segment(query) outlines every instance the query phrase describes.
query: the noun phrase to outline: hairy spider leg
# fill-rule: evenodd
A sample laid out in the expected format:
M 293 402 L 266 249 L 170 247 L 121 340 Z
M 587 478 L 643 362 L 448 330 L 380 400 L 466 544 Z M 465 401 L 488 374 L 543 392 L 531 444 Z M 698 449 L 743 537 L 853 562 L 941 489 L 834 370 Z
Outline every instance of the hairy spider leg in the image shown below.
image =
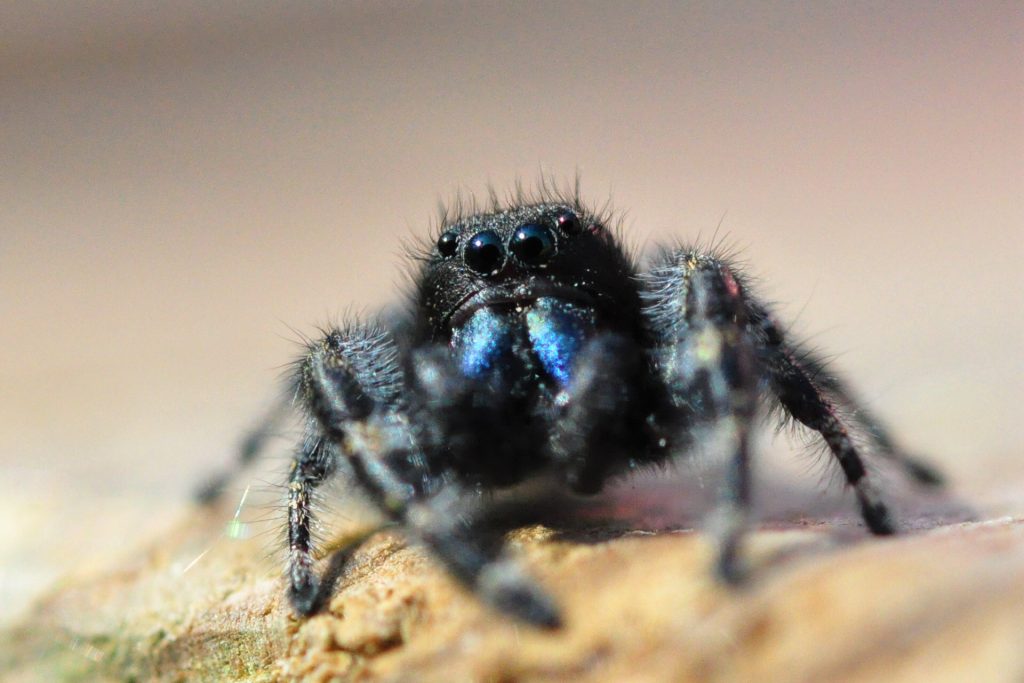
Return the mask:
M 740 542 L 749 524 L 751 501 L 751 431 L 756 412 L 759 378 L 754 344 L 747 330 L 744 292 L 728 266 L 717 259 L 683 250 L 670 257 L 665 265 L 652 271 L 649 282 L 652 286 L 649 310 L 657 327 L 656 364 L 677 408 L 684 413 L 689 429 L 700 429 L 721 437 L 730 454 L 724 483 L 710 527 L 717 544 L 716 573 L 727 583 L 738 583 L 746 573 L 741 570 Z
M 314 614 L 320 607 L 319 581 L 314 571 L 315 553 L 312 529 L 315 522 L 313 497 L 316 490 L 336 469 L 337 458 L 323 439 L 314 434 L 309 434 L 305 438 L 293 461 L 288 484 L 288 518 L 287 522 L 288 540 L 288 597 L 295 611 L 303 615 Z
M 400 392 L 401 376 L 393 343 L 382 330 L 366 325 L 357 325 L 344 330 L 331 330 L 321 339 L 310 344 L 307 355 L 297 368 L 293 399 L 305 409 L 307 416 L 306 433 L 292 463 L 288 485 L 288 564 L 289 598 L 296 612 L 310 615 L 320 607 L 319 582 L 314 572 L 315 552 L 311 530 L 314 524 L 314 496 L 317 488 L 337 471 L 340 453 L 347 455 L 349 435 L 365 424 L 373 415 L 396 409 Z M 351 457 L 346 462 L 356 468 Z
M 598 492 L 609 476 L 630 459 L 649 450 L 642 412 L 646 376 L 641 357 L 635 344 L 619 335 L 606 333 L 587 341 L 575 360 L 571 379 L 558 401 L 562 406 L 561 412 L 553 422 L 549 444 L 553 463 L 560 469 L 565 482 L 575 493 L 590 494 Z
M 465 471 L 448 471 L 432 479 L 443 487 L 431 499 L 416 502 L 405 518 L 412 534 L 469 590 L 500 611 L 542 628 L 559 628 L 562 616 L 554 603 L 507 551 L 499 529 L 493 523 L 497 507 L 469 490 L 479 484 Z M 504 396 L 497 388 L 466 376 L 460 366 L 461 360 L 452 356 L 448 349 L 436 346 L 415 352 L 410 370 L 410 385 L 414 398 L 413 414 L 419 433 L 423 433 L 422 425 L 428 425 L 436 446 L 441 446 L 445 463 L 464 463 L 471 459 L 513 457 L 521 446 L 515 445 L 511 430 L 524 431 L 505 411 L 511 408 L 501 400 Z
M 350 351 L 368 341 L 364 329 L 358 328 L 328 335 L 327 341 L 314 344 L 301 366 L 298 395 L 310 418 L 307 445 L 297 456 L 289 487 L 290 600 L 298 613 L 312 614 L 324 600 L 312 568 L 313 553 L 309 531 L 312 519 L 311 494 L 334 470 L 326 461 L 336 448 L 351 470 L 355 481 L 388 519 L 401 525 L 412 539 L 423 544 L 462 584 L 488 604 L 539 626 L 554 628 L 561 624 L 555 605 L 503 551 L 501 541 L 487 536 L 473 522 L 483 506 L 478 495 L 442 478 L 443 488 L 434 495 L 423 485 L 436 480 L 425 468 L 429 459 L 421 451 L 406 412 L 395 402 L 388 406 L 373 402 L 366 388 L 379 372 L 394 372 L 391 368 L 369 367 Z M 415 387 L 428 392 L 434 387 L 449 393 L 457 371 L 443 354 L 421 354 L 411 369 Z M 389 340 L 377 335 L 372 341 L 378 346 L 375 356 L 393 358 Z M 436 405 L 429 394 L 414 402 L 424 406 Z
M 825 367 L 825 363 L 813 354 L 805 352 L 794 352 L 794 357 L 798 358 L 808 374 L 818 386 L 833 396 L 846 410 L 871 439 L 875 448 L 873 452 L 890 460 L 903 470 L 904 474 L 920 486 L 929 487 L 943 487 L 945 479 L 938 469 L 918 456 L 910 454 L 899 447 L 888 429 L 874 413 L 856 398 L 846 383 Z M 762 328 L 766 337 L 766 345 L 770 348 L 776 348 L 782 344 L 781 336 L 776 325 L 767 312 L 759 311 Z
M 896 532 L 896 526 L 888 507 L 867 471 L 846 425 L 840 417 L 836 405 L 828 396 L 829 383 L 819 379 L 828 376 L 818 364 L 801 361 L 793 347 L 787 343 L 780 327 L 766 311 L 764 306 L 755 302 L 752 306 L 754 310 L 753 323 L 764 333 L 764 346 L 760 348 L 772 391 L 785 411 L 801 424 L 819 432 L 842 469 L 849 485 L 854 489 L 863 519 L 869 530 L 876 535 L 888 535 Z M 832 380 L 831 387 L 833 391 L 842 386 Z M 894 450 L 889 453 L 894 458 Z

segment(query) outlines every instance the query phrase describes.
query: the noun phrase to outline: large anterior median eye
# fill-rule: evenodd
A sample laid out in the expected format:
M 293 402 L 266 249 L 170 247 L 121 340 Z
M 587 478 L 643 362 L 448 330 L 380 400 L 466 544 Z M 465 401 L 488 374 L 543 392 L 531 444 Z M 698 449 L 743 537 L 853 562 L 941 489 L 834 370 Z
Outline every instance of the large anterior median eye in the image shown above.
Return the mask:
M 505 252 L 499 236 L 493 231 L 485 230 L 473 236 L 465 247 L 464 258 L 468 267 L 474 271 L 483 275 L 494 275 L 500 271 L 505 261 Z
M 518 261 L 529 266 L 537 266 L 546 263 L 554 254 L 556 250 L 555 239 L 551 231 L 545 226 L 536 224 L 528 224 L 520 227 L 512 236 L 509 247 Z

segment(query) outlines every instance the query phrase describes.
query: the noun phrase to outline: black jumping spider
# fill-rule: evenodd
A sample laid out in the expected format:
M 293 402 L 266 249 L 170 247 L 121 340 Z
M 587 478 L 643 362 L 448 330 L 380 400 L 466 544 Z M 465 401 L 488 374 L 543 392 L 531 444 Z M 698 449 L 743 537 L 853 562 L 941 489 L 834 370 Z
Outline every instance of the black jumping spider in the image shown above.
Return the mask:
M 875 534 L 892 534 L 896 526 L 865 467 L 850 432 L 865 432 L 874 450 L 901 465 L 917 482 L 938 484 L 938 473 L 899 450 L 884 429 L 814 357 L 789 340 L 780 325 L 726 258 L 698 248 L 666 248 L 641 272 L 602 216 L 586 209 L 576 196 L 544 191 L 539 197 L 492 203 L 487 212 L 461 211 L 443 217 L 436 241 L 423 254 L 407 315 L 392 325 L 353 324 L 326 332 L 295 366 L 292 395 L 305 417 L 306 433 L 293 460 L 288 487 L 288 594 L 295 611 L 306 616 L 319 608 L 326 592 L 314 571 L 312 495 L 320 484 L 344 467 L 386 518 L 424 546 L 469 590 L 500 610 L 542 627 L 560 624 L 558 608 L 480 525 L 493 490 L 546 476 L 576 494 L 593 494 L 614 475 L 685 454 L 711 427 L 724 436 L 732 455 L 715 528 L 719 551 L 716 572 L 728 582 L 741 578 L 738 547 L 747 522 L 750 497 L 750 435 L 761 399 L 821 436 L 854 490 L 866 526 Z M 245 454 L 250 457 L 266 429 L 251 440 Z

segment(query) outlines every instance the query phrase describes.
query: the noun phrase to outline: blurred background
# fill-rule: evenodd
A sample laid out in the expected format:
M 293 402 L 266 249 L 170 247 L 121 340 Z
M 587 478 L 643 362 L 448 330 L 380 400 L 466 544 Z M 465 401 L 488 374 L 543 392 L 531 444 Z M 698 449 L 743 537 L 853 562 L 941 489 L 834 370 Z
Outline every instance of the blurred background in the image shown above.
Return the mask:
M 239 436 L 264 410 L 299 334 L 348 311 L 370 311 L 393 300 L 402 282 L 401 239 L 426 233 L 439 201 L 455 193 L 581 175 L 584 194 L 597 204 L 612 197 L 636 246 L 719 231 L 737 244 L 784 317 L 827 352 L 906 442 L 944 464 L 961 491 L 991 495 L 1024 485 L 1021 442 L 1024 390 L 1024 12 L 1017 2 L 909 3 L 460 3 L 452 2 L 250 3 L 12 0 L 0 6 L 0 601 L 0 624 L 12 620 L 58 575 L 99 565 L 171 523 L 197 482 L 229 461 Z

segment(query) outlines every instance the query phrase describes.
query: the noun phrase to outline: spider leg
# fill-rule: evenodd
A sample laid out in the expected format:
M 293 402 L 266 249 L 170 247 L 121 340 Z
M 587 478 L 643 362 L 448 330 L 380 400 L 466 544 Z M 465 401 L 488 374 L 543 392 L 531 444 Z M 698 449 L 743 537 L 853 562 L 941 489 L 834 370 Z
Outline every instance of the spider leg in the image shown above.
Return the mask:
M 862 403 L 857 400 L 845 382 L 826 369 L 824 362 L 813 354 L 805 352 L 795 352 L 792 356 L 797 357 L 809 376 L 823 389 L 827 391 L 846 408 L 854 420 L 872 440 L 877 454 L 890 460 L 900 467 L 907 476 L 918 484 L 927 487 L 942 487 L 945 482 L 943 474 L 934 466 L 918 456 L 910 454 L 898 446 L 894 438 L 881 420 Z M 765 335 L 768 347 L 777 349 L 782 344 L 782 337 L 777 325 L 766 311 L 757 311 L 762 316 L 760 325 Z M 783 363 L 788 360 L 783 354 Z
M 292 463 L 288 486 L 288 562 L 289 598 L 295 611 L 306 616 L 316 611 L 321 601 L 319 582 L 314 571 L 315 551 L 312 534 L 314 523 L 314 496 L 317 488 L 336 471 L 347 431 L 366 422 L 374 412 L 393 408 L 397 403 L 400 377 L 392 341 L 383 331 L 370 326 L 356 326 L 343 330 L 331 330 L 320 340 L 312 343 L 305 358 L 297 368 L 293 395 L 308 413 L 306 434 Z
M 288 583 L 288 597 L 295 611 L 302 615 L 309 615 L 318 610 L 320 602 L 319 581 L 314 571 L 315 553 L 311 528 L 315 522 L 313 511 L 315 490 L 336 470 L 337 463 L 336 456 L 322 439 L 311 435 L 306 437 L 292 464 L 288 486 Z
M 518 560 L 506 551 L 500 534 L 480 523 L 487 520 L 487 507 L 477 498 L 467 494 L 456 485 L 452 485 L 441 494 L 423 503 L 410 506 L 405 517 L 414 538 L 425 544 L 459 582 L 483 601 L 500 611 L 542 628 L 560 628 L 562 621 L 558 609 L 550 598 L 522 568 Z
M 549 444 L 553 460 L 562 471 L 566 483 L 575 493 L 592 494 L 600 490 L 608 475 L 632 456 L 642 452 L 646 445 L 635 426 L 643 421 L 636 416 L 637 403 L 643 393 L 643 371 L 640 354 L 625 338 L 615 335 L 602 335 L 588 342 L 581 351 L 574 365 L 572 381 L 556 402 L 565 406 L 553 422 Z
M 792 346 L 786 342 L 782 331 L 762 305 L 754 303 L 752 307 L 752 325 L 763 334 L 763 343 L 760 348 L 771 389 L 785 411 L 800 423 L 819 432 L 842 469 L 847 481 L 855 492 L 863 519 L 871 532 L 877 535 L 888 535 L 896 532 L 896 525 L 888 508 L 867 471 L 846 425 L 840 416 L 836 404 L 829 396 L 830 389 L 842 400 L 852 403 L 848 393 L 836 380 L 821 379 L 827 376 L 820 363 L 801 360 Z M 882 428 L 875 425 L 873 434 L 882 436 L 882 446 L 889 444 L 888 455 L 895 460 L 905 462 L 909 471 L 914 472 L 912 461 L 891 448 L 891 440 Z M 922 470 L 921 477 L 927 480 L 931 475 Z
M 332 471 L 332 458 L 320 454 L 341 453 L 357 484 L 388 520 L 399 524 L 412 539 L 425 545 L 459 582 L 492 606 L 539 626 L 556 628 L 561 622 L 552 602 L 503 550 L 502 542 L 473 521 L 484 516 L 485 507 L 479 496 L 442 473 L 432 472 L 419 441 L 429 438 L 430 429 L 446 428 L 442 418 L 427 420 L 417 413 L 429 425 L 411 425 L 406 400 L 400 406 L 396 395 L 385 401 L 371 401 L 366 385 L 375 377 L 352 359 L 351 334 L 337 343 L 315 344 L 301 366 L 297 392 L 310 418 L 310 435 L 294 468 L 289 492 L 290 598 L 297 612 L 310 615 L 324 600 L 312 569 L 310 494 Z M 445 412 L 445 404 L 437 405 L 429 394 L 431 386 L 447 395 L 456 379 L 443 354 L 422 354 L 411 368 L 415 390 L 429 392 L 413 402 Z
M 543 628 L 559 628 L 561 620 L 557 607 L 523 570 L 517 560 L 504 551 L 504 543 L 498 534 L 477 521 L 487 521 L 487 507 L 477 496 L 455 483 L 449 484 L 439 493 L 429 498 L 410 497 L 406 499 L 386 498 L 380 485 L 381 468 L 369 468 L 363 459 L 357 457 L 355 471 L 360 482 L 378 501 L 386 504 L 389 518 L 401 524 L 412 539 L 424 545 L 460 584 L 483 601 L 501 611 Z
M 692 252 L 682 251 L 668 257 L 668 263 L 652 272 L 649 314 L 657 338 L 656 365 L 670 391 L 672 399 L 687 417 L 687 425 L 692 430 L 707 431 L 723 440 L 731 454 L 719 500 L 710 528 L 717 542 L 716 572 L 724 580 L 733 584 L 743 579 L 739 547 L 749 522 L 751 499 L 750 433 L 756 410 L 759 378 L 754 342 L 747 331 L 746 309 L 742 289 L 727 265 L 718 260 Z
M 503 541 L 493 523 L 498 508 L 470 491 L 470 487 L 458 481 L 448 481 L 434 496 L 409 500 L 404 509 L 396 509 L 394 514 L 403 521 L 413 537 L 423 543 L 462 585 L 498 610 L 543 628 L 557 628 L 562 624 L 559 611 L 551 599 L 520 566 L 519 562 L 506 551 Z M 446 350 L 434 348 L 415 353 L 410 382 L 418 405 L 417 417 L 423 442 L 433 442 L 434 447 L 448 446 L 442 455 L 447 462 L 461 463 L 473 458 L 503 458 L 516 452 L 508 449 L 515 439 L 512 422 L 502 416 L 507 406 L 487 386 L 468 380 L 460 373 Z

